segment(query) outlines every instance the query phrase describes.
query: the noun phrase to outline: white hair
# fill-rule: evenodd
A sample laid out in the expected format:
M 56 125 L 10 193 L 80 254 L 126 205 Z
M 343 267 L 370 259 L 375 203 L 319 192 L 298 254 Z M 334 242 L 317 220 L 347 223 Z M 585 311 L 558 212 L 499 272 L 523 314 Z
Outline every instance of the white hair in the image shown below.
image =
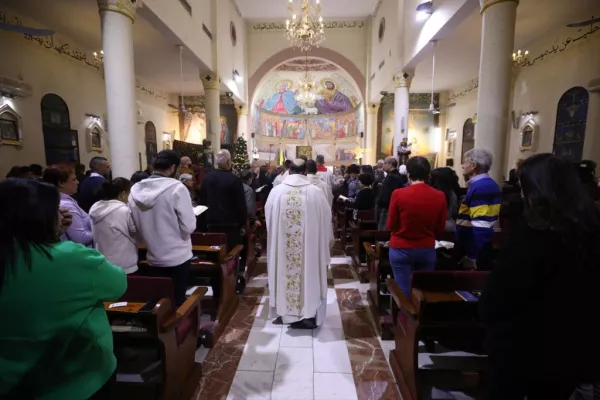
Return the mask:
M 402 164 L 403 165 L 400 165 L 399 169 L 399 173 L 403 175 L 407 175 L 407 170 L 406 165 Z
M 490 170 L 493 163 L 493 155 L 489 150 L 481 148 L 475 148 L 468 151 L 464 154 L 464 159 L 466 163 L 471 163 L 476 165 L 476 171 L 480 173 L 486 173 Z
M 193 180 L 193 176 L 190 174 L 181 174 L 179 178 L 181 182 L 184 182 Z
M 378 166 L 380 164 L 384 164 L 384 161 L 385 160 L 381 159 L 377 161 Z
M 215 162 L 217 166 L 221 166 L 227 162 L 231 161 L 231 155 L 229 151 L 224 149 L 218 152 L 215 156 Z
M 182 156 L 180 161 L 182 165 L 190 165 L 192 163 L 190 158 L 186 156 Z

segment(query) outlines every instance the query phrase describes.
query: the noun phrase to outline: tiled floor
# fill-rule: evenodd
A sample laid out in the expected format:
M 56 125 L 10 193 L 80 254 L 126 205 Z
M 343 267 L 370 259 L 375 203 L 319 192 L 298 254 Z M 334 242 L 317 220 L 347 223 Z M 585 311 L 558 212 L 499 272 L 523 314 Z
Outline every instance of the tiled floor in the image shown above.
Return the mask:
M 203 362 L 203 378 L 193 399 L 228 400 L 252 400 L 256 399 L 279 400 L 395 400 L 399 399 L 381 342 L 375 333 L 366 300 L 366 286 L 359 283 L 347 257 L 332 257 L 327 300 L 327 315 L 324 324 L 315 330 L 292 330 L 288 326 L 274 325 L 268 314 L 269 304 L 266 274 L 252 280 L 249 284 L 238 311 L 220 341 L 210 352 L 200 349 L 197 354 L 197 362 Z

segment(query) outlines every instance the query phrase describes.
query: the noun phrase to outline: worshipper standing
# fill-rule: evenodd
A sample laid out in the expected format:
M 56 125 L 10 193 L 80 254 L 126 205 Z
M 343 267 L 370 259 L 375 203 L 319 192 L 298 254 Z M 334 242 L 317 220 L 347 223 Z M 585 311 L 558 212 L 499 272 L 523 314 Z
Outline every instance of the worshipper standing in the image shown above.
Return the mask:
M 31 173 L 31 179 L 40 180 L 43 174 L 43 168 L 41 165 L 37 164 L 32 164 L 29 166 Z
M 307 175 L 307 179 L 314 185 L 323 191 L 330 207 L 332 207 L 333 201 L 333 195 L 331 187 L 318 175 L 318 163 L 312 160 L 306 161 Z
M 360 190 L 354 199 L 350 198 L 345 201 L 346 207 L 348 209 L 353 209 L 353 217 L 356 221 L 357 217 L 357 210 L 374 210 L 375 206 L 375 195 L 372 186 L 374 179 L 373 174 L 364 173 L 360 174 L 358 178 L 360 186 Z
M 150 177 L 134 185 L 131 189 L 128 204 L 131 210 L 134 223 L 141 238 L 147 244 L 147 258 L 149 266 L 143 270 L 150 275 L 169 277 L 173 281 L 175 300 L 178 305 L 184 303 L 189 277 L 190 261 L 192 254 L 191 234 L 196 230 L 196 219 L 188 189 L 175 178 L 180 162 L 178 155 L 174 150 L 162 150 L 156 157 L 153 165 L 154 171 Z
M 358 180 L 358 177 L 360 173 L 360 169 L 358 165 L 352 164 L 347 168 L 347 172 L 349 176 L 347 183 L 348 191 L 348 196 L 346 197 L 352 198 L 356 197 L 356 196 L 360 190 L 360 184 Z
M 41 400 L 64 399 L 114 399 L 112 390 L 116 382 L 116 359 L 113 353 L 113 338 L 103 302 L 116 300 L 124 293 L 127 283 L 124 271 L 110 263 L 98 251 L 70 242 L 59 241 L 67 226 L 59 209 L 60 199 L 56 187 L 40 181 L 17 179 L 8 179 L 0 183 L 0 267 L 0 318 L 2 325 L 0 338 L 0 399 L 36 399 Z
M 444 193 L 446 199 L 447 209 L 447 215 L 445 231 L 448 232 L 455 232 L 456 220 L 458 212 L 458 199 L 453 189 L 453 175 L 445 168 L 436 168 L 431 173 L 431 186 L 436 189 Z
M 72 241 L 83 245 L 89 247 L 93 246 L 93 237 L 91 220 L 88 214 L 79 206 L 77 202 L 71 195 L 77 193 L 78 183 L 74 170 L 71 166 L 58 164 L 47 167 L 42 177 L 42 180 L 55 186 L 58 190 L 60 194 L 60 207 L 69 211 L 72 215 L 72 224 L 65 232 L 61 239 L 64 241 Z
M 464 162 L 462 166 L 462 171 L 468 186 L 467 192 L 460 205 L 457 219 L 455 253 L 459 259 L 457 261 L 466 269 L 490 270 L 492 266 L 491 256 L 494 227 L 499 215 L 502 198 L 501 188 L 487 173 L 493 164 L 493 156 L 487 149 L 475 148 L 464 153 Z
M 325 164 L 325 160 L 323 155 L 317 155 L 315 160 L 317 165 L 317 174 L 325 183 L 329 185 L 331 191 L 333 190 L 334 184 L 334 177 L 332 172 L 328 170 Z
M 195 207 L 197 202 L 196 201 L 197 195 L 194 189 L 194 179 L 192 175 L 190 174 L 185 173 L 179 175 L 179 179 L 189 191 L 190 197 L 192 202 L 192 206 Z
M 144 171 L 137 171 L 132 174 L 130 181 L 132 185 L 141 181 L 148 178 L 150 175 Z
M 398 163 L 395 157 L 389 156 L 384 160 L 383 169 L 387 174 L 383 181 L 382 186 L 378 195 L 377 202 L 378 230 L 386 230 L 389 207 L 393 192 L 397 189 L 403 188 L 408 182 L 406 175 L 401 175 L 398 170 Z
M 436 261 L 435 244 L 436 236 L 443 233 L 445 229 L 447 214 L 447 206 L 444 194 L 426 184 L 429 178 L 431 168 L 428 160 L 424 157 L 416 156 L 408 159 L 407 168 L 410 186 L 393 191 L 388 214 L 387 226 L 391 233 L 389 257 L 395 280 L 407 298 L 411 298 L 411 276 L 413 271 L 430 271 L 434 269 Z
M 243 184 L 247 213 L 247 217 L 249 221 L 250 227 L 256 226 L 260 226 L 260 222 L 257 221 L 256 212 L 257 207 L 256 202 L 256 193 L 251 186 L 254 177 L 251 170 L 245 170 L 240 174 L 240 178 Z
M 283 172 L 274 179 L 273 183 L 273 187 L 275 187 L 283 182 L 283 181 L 289 174 L 289 168 L 292 162 L 291 160 L 285 160 L 284 164 L 283 165 Z
M 153 168 L 152 164 L 148 164 L 144 172 L 149 176 L 154 172 L 154 168 Z
M 215 157 L 216 169 L 206 174 L 203 183 L 198 200 L 198 204 L 207 206 L 208 210 L 204 214 L 207 232 L 224 233 L 227 237 L 228 251 L 240 244 L 245 233 L 247 214 L 245 195 L 242 181 L 231 173 L 231 153 L 227 150 L 220 150 Z M 245 266 L 240 265 L 240 269 Z
M 382 169 L 384 168 L 385 160 L 381 159 L 377 161 L 376 168 L 378 169 Z
M 85 165 L 81 164 L 76 164 L 75 167 L 75 173 L 78 180 L 80 184 L 81 184 L 86 177 L 86 173 L 85 175 L 86 170 Z
M 102 199 L 93 205 L 89 214 L 92 222 L 94 241 L 96 249 L 105 256 L 108 261 L 122 268 L 127 275 L 138 271 L 138 246 L 135 237 L 137 230 L 132 218 L 131 211 L 127 205 L 132 183 L 124 178 L 117 178 L 110 182 L 105 182 L 101 190 Z
M 498 262 L 489 277 L 479 302 L 482 319 L 486 328 L 486 345 L 489 367 L 488 400 L 520 400 L 526 396 L 530 400 L 567 400 L 575 388 L 581 384 L 592 384 L 600 382 L 600 348 L 595 344 L 600 336 L 600 328 L 595 317 L 600 307 L 600 298 L 597 293 L 600 276 L 600 213 L 569 162 L 552 154 L 537 154 L 524 161 L 517 172 L 525 202 L 525 217 L 509 231 L 507 241 L 501 251 Z
M 184 156 L 182 157 L 181 158 L 181 162 L 179 170 L 179 174 L 185 174 L 192 175 L 195 173 L 194 172 L 191 167 L 192 166 L 192 162 L 190 158 L 191 157 Z
M 89 210 L 94 203 L 100 200 L 100 190 L 104 182 L 106 181 L 110 174 L 110 166 L 106 158 L 97 156 L 91 159 L 89 165 L 91 171 L 90 175 L 81 182 L 77 196 L 77 200 L 79 205 L 85 212 L 89 212 Z
M 290 166 L 290 174 L 281 184 L 273 189 L 266 203 L 265 209 L 267 236 L 267 258 L 271 313 L 278 316 L 275 323 L 291 324 L 292 328 L 312 329 L 322 324 L 325 316 L 327 297 L 327 270 L 330 263 L 330 250 L 334 240 L 331 222 L 331 210 L 323 193 L 306 178 L 306 162 L 297 158 Z

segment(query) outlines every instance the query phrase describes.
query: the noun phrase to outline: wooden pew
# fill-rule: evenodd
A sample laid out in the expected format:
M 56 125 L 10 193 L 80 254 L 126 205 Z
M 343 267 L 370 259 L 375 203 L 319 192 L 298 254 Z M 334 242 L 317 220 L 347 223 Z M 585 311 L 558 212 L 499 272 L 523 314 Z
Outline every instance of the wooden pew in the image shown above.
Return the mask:
M 362 245 L 363 241 L 368 241 L 372 238 L 373 234 L 367 234 L 367 232 L 377 231 L 377 225 L 375 211 L 373 210 L 359 210 L 357 213 L 357 219 L 349 221 L 349 228 L 351 232 L 352 240 L 352 251 L 351 256 L 355 267 L 359 273 L 362 283 L 366 283 L 368 278 L 366 271 L 362 275 L 364 275 L 364 281 L 360 273 L 361 264 L 365 258 L 364 249 Z
M 212 323 L 202 324 L 202 331 L 205 338 L 204 342 L 205 346 L 210 348 L 217 341 L 232 317 L 239 303 L 239 297 L 236 291 L 238 276 L 239 256 L 244 246 L 239 245 L 228 252 L 225 245 L 226 239 L 225 234 L 217 233 L 193 233 L 192 238 L 192 252 L 196 258 L 192 262 L 190 270 L 191 276 L 191 285 L 196 286 L 210 285 L 213 291 L 213 298 L 206 298 L 203 302 L 203 307 L 211 316 Z
M 467 301 L 456 291 L 482 291 L 488 272 L 445 271 L 434 271 L 430 272 L 414 272 L 412 279 L 412 297 L 408 300 L 393 279 L 388 279 L 387 284 L 393 300 L 392 304 L 395 327 L 395 349 L 390 352 L 390 364 L 403 400 L 416 400 L 424 398 L 419 392 L 431 387 L 434 383 L 448 386 L 446 390 L 465 390 L 481 382 L 480 375 L 485 367 L 485 358 L 475 355 L 456 358 L 453 363 L 447 362 L 449 357 L 431 356 L 432 364 L 423 368 L 419 368 L 419 341 L 437 342 L 442 346 L 453 351 L 464 351 L 477 354 L 483 354 L 484 326 L 478 319 L 478 301 Z
M 389 260 L 389 248 L 383 245 L 390 239 L 390 231 L 373 231 L 373 242 L 363 242 L 363 247 L 366 253 L 370 287 L 367 292 L 367 299 L 375 321 L 375 325 L 379 334 L 383 340 L 393 340 L 393 322 L 390 314 L 389 305 L 389 296 L 385 283 L 386 276 L 393 276 Z
M 198 335 L 198 327 L 201 310 L 200 302 L 207 289 L 199 287 L 178 309 L 174 307 L 173 285 L 169 278 L 136 276 L 128 276 L 128 286 L 127 290 L 118 302 L 110 303 L 104 303 L 113 332 L 115 353 L 118 359 L 117 372 L 118 381 L 116 399 L 157 398 L 167 400 L 179 398 L 183 389 L 201 376 L 201 369 L 195 362 L 195 354 Z M 124 374 L 135 375 L 150 364 L 156 366 L 140 376 L 146 378 L 146 382 L 125 382 L 126 378 Z M 113 307 L 119 302 L 128 302 L 125 306 Z

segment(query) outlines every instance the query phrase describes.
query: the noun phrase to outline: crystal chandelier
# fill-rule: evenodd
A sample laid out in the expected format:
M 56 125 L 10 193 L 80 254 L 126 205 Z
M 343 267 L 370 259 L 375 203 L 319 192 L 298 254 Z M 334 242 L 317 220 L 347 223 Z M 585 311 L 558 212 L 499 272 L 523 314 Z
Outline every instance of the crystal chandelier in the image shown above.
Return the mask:
M 314 47 L 319 47 L 325 38 L 324 33 L 324 25 L 322 16 L 320 16 L 321 11 L 320 0 L 316 0 L 314 5 L 309 4 L 309 0 L 299 0 L 302 2 L 299 13 L 296 12 L 294 5 L 294 0 L 289 0 L 288 8 L 293 15 L 291 21 L 286 19 L 286 36 L 293 48 L 298 48 L 302 51 L 308 51 Z
M 528 62 L 528 56 L 529 52 L 527 51 L 522 52 L 521 50 L 517 50 L 519 51 L 512 53 L 512 58 L 514 65 L 519 67 L 522 66 Z
M 300 106 L 307 107 L 311 107 L 314 105 L 316 98 L 315 89 L 316 91 L 316 84 L 308 70 L 308 56 L 306 53 L 305 64 L 305 73 L 303 77 L 300 81 L 298 85 L 298 93 L 296 96 L 296 100 Z

